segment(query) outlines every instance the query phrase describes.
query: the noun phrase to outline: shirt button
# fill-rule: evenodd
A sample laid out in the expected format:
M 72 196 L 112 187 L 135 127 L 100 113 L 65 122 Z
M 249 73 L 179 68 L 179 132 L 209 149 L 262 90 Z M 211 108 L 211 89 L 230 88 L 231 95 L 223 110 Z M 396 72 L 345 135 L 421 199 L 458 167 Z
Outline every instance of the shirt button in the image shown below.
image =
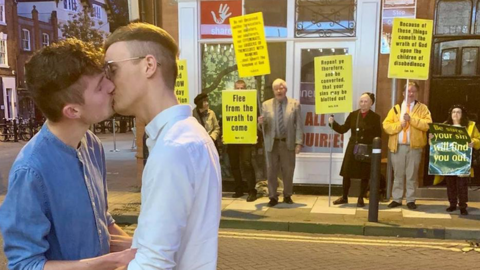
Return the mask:
M 98 233 L 101 234 L 101 230 L 99 228 Z
M 95 207 L 95 202 L 92 202 L 93 207 Z

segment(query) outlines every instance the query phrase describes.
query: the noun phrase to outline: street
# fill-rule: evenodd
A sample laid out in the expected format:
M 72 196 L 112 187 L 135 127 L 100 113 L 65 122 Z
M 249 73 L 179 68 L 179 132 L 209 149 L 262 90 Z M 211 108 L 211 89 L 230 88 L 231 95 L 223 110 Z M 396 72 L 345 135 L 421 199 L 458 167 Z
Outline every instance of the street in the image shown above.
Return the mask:
M 399 238 L 360 237 L 329 235 L 237 230 L 221 230 L 219 234 L 219 244 L 218 269 L 230 270 L 243 269 L 379 269 L 396 269 L 400 270 L 417 269 L 450 269 L 454 270 L 463 269 L 473 269 L 478 266 L 479 253 L 474 251 L 462 252 L 461 248 L 468 248 L 468 243 L 461 241 L 445 241 Z M 6 262 L 2 252 L 0 258 L 0 270 L 6 269 Z M 125 228 L 131 235 L 135 226 Z

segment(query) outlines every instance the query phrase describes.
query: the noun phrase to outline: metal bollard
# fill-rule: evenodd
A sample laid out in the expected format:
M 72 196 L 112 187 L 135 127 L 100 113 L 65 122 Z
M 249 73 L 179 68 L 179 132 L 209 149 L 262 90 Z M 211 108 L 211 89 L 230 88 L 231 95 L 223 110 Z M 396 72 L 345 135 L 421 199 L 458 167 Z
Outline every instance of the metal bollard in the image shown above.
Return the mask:
M 14 142 L 18 142 L 18 131 L 17 129 L 18 127 L 16 119 L 12 119 L 14 132 Z
M 379 189 L 380 177 L 381 155 L 381 138 L 377 137 L 373 140 L 372 148 L 371 163 L 370 186 L 369 210 L 368 215 L 368 222 L 378 222 L 379 200 Z

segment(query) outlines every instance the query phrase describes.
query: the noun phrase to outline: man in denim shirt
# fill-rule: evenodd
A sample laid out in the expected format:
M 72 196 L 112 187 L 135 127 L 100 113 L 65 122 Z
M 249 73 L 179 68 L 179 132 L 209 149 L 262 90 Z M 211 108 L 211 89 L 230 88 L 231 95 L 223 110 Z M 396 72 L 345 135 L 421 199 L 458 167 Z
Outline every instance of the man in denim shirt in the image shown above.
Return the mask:
M 4 202 L 0 208 L 0 226 L 4 239 L 4 250 L 9 261 L 8 266 L 11 270 L 100 269 L 113 269 L 125 265 L 133 258 L 136 251 L 131 249 L 131 238 L 118 227 L 107 210 L 107 196 L 105 158 L 102 146 L 97 137 L 88 130 L 90 125 L 103 120 L 112 115 L 112 93 L 114 89 L 112 82 L 106 79 L 102 69 L 101 56 L 94 47 L 74 39 L 68 39 L 38 51 L 26 65 L 27 85 L 32 98 L 48 119 L 40 131 L 20 152 L 10 171 L 8 192 Z

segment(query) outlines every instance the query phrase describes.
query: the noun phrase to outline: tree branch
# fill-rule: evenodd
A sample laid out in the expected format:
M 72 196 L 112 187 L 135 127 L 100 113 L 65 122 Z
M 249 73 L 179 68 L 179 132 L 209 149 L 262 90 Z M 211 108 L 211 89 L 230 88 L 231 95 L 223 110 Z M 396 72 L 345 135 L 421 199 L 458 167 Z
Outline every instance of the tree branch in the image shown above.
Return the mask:
M 223 77 L 232 72 L 238 70 L 238 65 L 233 65 L 235 66 L 231 66 L 221 71 L 217 76 L 211 85 L 207 87 L 202 89 L 202 93 L 206 93 L 207 94 L 216 89 L 220 83 Z

